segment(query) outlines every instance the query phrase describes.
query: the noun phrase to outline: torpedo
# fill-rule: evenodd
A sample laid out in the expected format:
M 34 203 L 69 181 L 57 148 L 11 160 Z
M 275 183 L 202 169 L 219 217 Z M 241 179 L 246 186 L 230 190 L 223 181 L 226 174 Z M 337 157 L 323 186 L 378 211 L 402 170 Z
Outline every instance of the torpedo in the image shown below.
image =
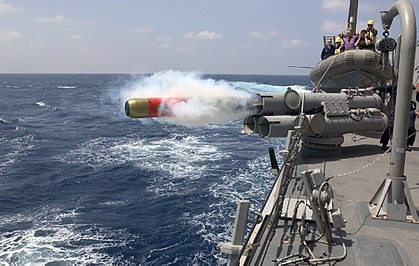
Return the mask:
M 125 104 L 125 112 L 128 117 L 133 118 L 139 118 L 162 117 L 168 117 L 173 116 L 172 110 L 174 105 L 185 102 L 189 99 L 186 98 L 132 98 L 127 100 Z

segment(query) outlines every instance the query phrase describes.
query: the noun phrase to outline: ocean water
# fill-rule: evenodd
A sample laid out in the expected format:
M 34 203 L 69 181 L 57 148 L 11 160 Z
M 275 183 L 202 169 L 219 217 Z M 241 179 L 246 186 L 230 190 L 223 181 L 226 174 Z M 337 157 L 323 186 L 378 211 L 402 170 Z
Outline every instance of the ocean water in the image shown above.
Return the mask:
M 180 87 L 189 91 L 190 95 L 199 94 L 201 90 L 228 95 L 239 93 L 276 92 L 285 91 L 289 86 L 295 89 L 308 89 L 311 84 L 307 76 L 209 75 L 171 71 L 153 75 L 39 74 L 4 74 L 0 76 L 0 265 L 224 265 L 228 258 L 217 251 L 216 244 L 230 240 L 236 206 L 238 199 L 251 199 L 252 209 L 259 210 L 274 178 L 270 173 L 268 147 L 281 148 L 284 139 L 262 139 L 258 136 L 243 133 L 241 113 L 235 116 L 228 110 L 198 108 L 192 113 L 198 116 L 176 120 L 154 118 L 132 119 L 125 116 L 123 103 L 130 97 L 150 96 L 151 92 L 163 94 L 168 93 L 166 86 Z

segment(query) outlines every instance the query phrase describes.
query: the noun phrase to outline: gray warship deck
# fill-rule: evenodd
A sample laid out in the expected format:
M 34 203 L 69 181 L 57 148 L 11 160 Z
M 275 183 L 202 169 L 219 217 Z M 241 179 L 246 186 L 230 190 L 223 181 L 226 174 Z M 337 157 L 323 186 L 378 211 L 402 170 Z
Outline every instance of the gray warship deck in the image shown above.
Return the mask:
M 342 238 L 334 231 L 332 243 L 328 244 L 321 240 L 311 244 L 307 241 L 312 250 L 313 254 L 316 258 L 339 257 L 343 255 L 344 249 L 341 244 L 344 243 L 347 251 L 346 258 L 339 262 L 339 265 L 419 265 L 419 254 L 417 250 L 419 242 L 419 224 L 376 219 L 372 219 L 368 204 L 388 173 L 391 152 L 382 151 L 379 141 L 382 133 L 376 132 L 367 132 L 363 134 L 346 134 L 344 143 L 341 148 L 334 151 L 322 151 L 310 149 L 303 147 L 295 172 L 297 175 L 305 170 L 318 168 L 324 170 L 327 177 L 334 177 L 329 180 L 334 192 L 334 206 L 340 209 L 343 216 L 346 221 L 346 227 L 341 230 Z M 274 237 L 269 240 L 268 233 L 264 233 L 259 242 L 269 241 L 269 247 L 261 254 L 256 253 L 249 264 L 256 265 L 307 264 L 303 257 L 296 254 L 309 254 L 301 244 L 301 240 L 297 232 L 297 223 L 288 218 L 280 218 Z M 412 198 L 417 207 L 419 202 L 419 166 L 418 161 L 419 148 L 417 145 L 406 153 L 405 173 Z M 297 198 L 302 194 L 302 182 L 295 181 L 289 185 L 288 193 Z M 312 231 L 316 230 L 315 223 L 311 222 Z M 419 128 L 419 123 L 416 121 L 416 128 Z M 240 261 L 244 263 L 244 258 Z

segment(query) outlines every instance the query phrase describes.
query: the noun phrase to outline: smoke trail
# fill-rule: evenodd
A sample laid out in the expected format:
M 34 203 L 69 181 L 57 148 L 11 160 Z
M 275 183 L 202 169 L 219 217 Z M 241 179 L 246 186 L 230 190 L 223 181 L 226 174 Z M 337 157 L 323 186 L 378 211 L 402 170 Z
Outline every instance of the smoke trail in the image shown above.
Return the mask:
M 185 98 L 189 100 L 177 104 L 172 107 L 172 112 L 174 116 L 169 118 L 159 118 L 159 120 L 185 125 L 201 125 L 211 123 L 223 123 L 233 120 L 241 119 L 251 111 L 254 95 L 245 91 L 236 89 L 231 86 L 225 81 L 216 81 L 212 79 L 205 79 L 197 73 L 193 72 L 182 72 L 170 70 L 156 73 L 132 84 L 121 91 L 121 97 L 124 102 L 130 98 L 168 97 Z

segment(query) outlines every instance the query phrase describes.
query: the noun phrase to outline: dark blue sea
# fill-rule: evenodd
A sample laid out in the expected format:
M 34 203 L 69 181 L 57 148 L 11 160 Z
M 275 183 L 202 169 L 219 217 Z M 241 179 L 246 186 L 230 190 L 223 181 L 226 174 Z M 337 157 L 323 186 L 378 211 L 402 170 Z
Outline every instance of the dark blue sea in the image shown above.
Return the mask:
M 124 102 L 130 97 L 152 96 L 151 92 L 165 94 L 170 86 L 178 90 L 188 90 L 189 95 L 204 91 L 225 94 L 234 93 L 281 92 L 288 88 L 306 89 L 311 86 L 308 76 L 218 75 L 205 75 L 177 72 L 167 72 L 153 75 L 73 74 L 0 74 L 0 265 L 224 265 L 227 261 L 226 256 L 219 253 L 216 248 L 218 243 L 230 241 L 237 201 L 241 199 L 251 199 L 252 209 L 259 210 L 274 178 L 271 174 L 268 150 L 271 146 L 278 150 L 283 144 L 283 139 L 262 139 L 256 135 L 248 135 L 243 132 L 243 116 L 233 116 L 212 104 L 212 109 L 198 108 L 194 113 L 202 116 L 186 116 L 179 120 L 154 118 L 134 119 L 124 116 Z

